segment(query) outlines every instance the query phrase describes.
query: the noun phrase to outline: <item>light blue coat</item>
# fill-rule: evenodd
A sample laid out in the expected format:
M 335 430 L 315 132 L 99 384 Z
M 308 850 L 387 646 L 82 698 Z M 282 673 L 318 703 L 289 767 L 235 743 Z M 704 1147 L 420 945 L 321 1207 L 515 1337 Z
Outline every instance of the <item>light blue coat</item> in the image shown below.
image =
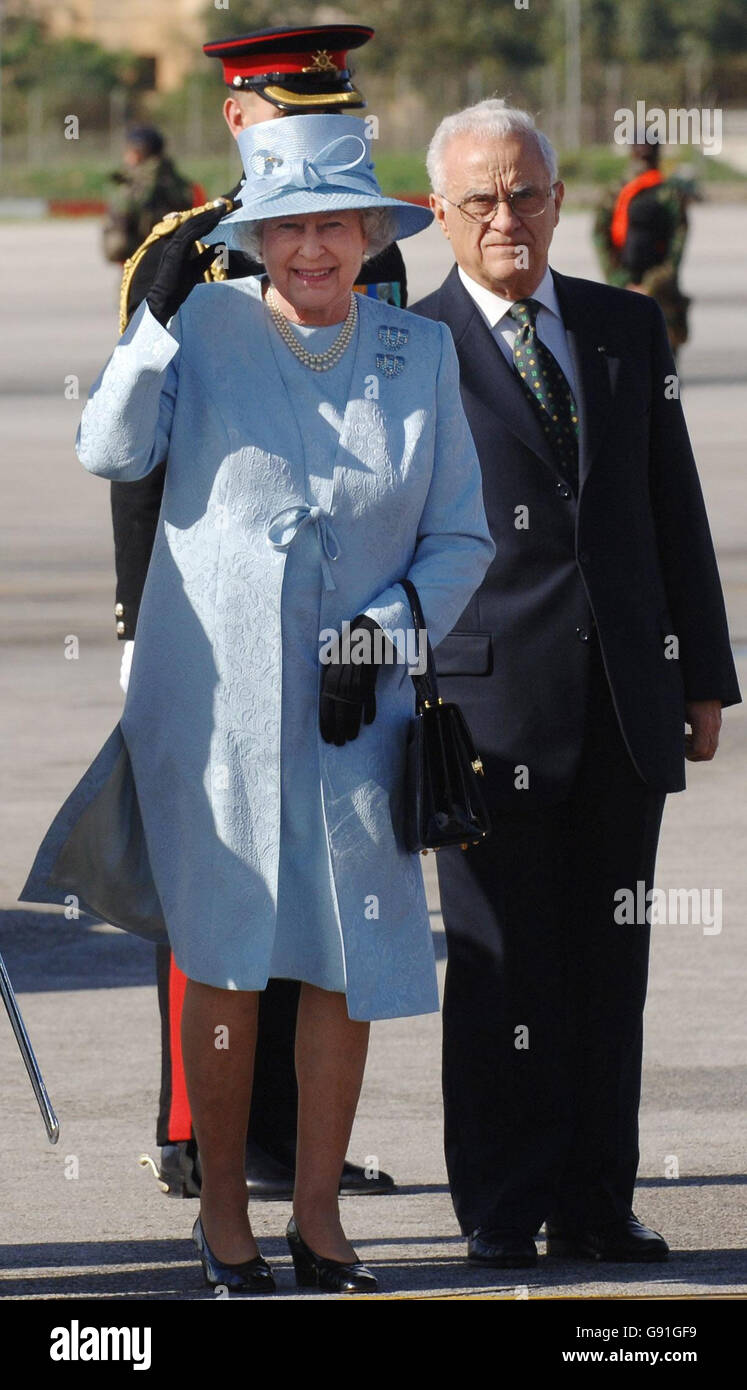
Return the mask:
M 83 413 L 77 451 L 88 471 L 122 482 L 141 478 L 168 454 L 163 504 L 140 612 L 129 688 L 121 722 L 51 826 L 22 895 L 25 901 L 62 901 L 62 884 L 96 907 L 85 878 L 104 857 L 120 879 L 123 904 L 109 919 L 144 935 L 157 936 L 154 886 L 178 966 L 193 979 L 232 989 L 264 988 L 272 952 L 281 806 L 281 592 L 287 549 L 299 524 L 315 529 L 323 575 L 319 631 L 366 612 L 389 631 L 413 627 L 399 578 L 408 575 L 418 588 L 433 645 L 447 635 L 479 584 L 494 552 L 483 510 L 480 469 L 459 396 L 457 357 L 447 327 L 359 296 L 360 325 L 349 400 L 338 426 L 330 506 L 310 511 L 304 495 L 303 401 L 290 399 L 275 364 L 280 344 L 261 300 L 260 280 L 252 278 L 197 287 L 165 330 L 142 305 L 96 383 Z M 322 742 L 316 721 L 308 731 L 309 755 L 318 761 L 350 1016 L 361 1019 L 417 1014 L 438 1008 L 434 961 L 419 859 L 405 851 L 401 833 L 405 740 L 415 703 L 406 665 L 394 664 L 378 674 L 376 720 L 342 749 Z M 120 788 L 128 754 L 136 791 L 126 802 L 145 830 L 126 863 L 97 821 L 107 788 Z M 81 825 L 88 829 L 85 853 L 75 842 Z

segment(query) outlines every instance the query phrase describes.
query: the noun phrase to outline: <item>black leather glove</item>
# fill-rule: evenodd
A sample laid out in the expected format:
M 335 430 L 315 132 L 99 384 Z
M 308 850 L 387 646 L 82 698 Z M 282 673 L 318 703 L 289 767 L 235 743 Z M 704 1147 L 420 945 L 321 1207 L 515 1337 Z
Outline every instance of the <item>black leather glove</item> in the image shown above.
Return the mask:
M 379 624 L 366 615 L 360 615 L 352 621 L 350 628 L 351 649 L 355 651 L 357 632 L 364 631 L 369 634 L 368 653 L 370 660 L 356 663 L 352 660 L 342 660 L 343 652 L 338 652 L 339 659 L 323 666 L 320 700 L 320 731 L 325 742 L 341 746 L 358 736 L 362 717 L 365 724 L 373 723 L 376 712 L 375 689 L 378 667 L 375 661 L 373 635 L 379 628 Z
M 201 252 L 196 251 L 195 242 L 212 230 L 227 213 L 226 204 L 220 200 L 218 205 L 188 219 L 169 237 L 158 266 L 155 278 L 145 299 L 153 316 L 164 326 L 181 305 L 215 259 L 218 253 L 217 246 L 211 246 Z

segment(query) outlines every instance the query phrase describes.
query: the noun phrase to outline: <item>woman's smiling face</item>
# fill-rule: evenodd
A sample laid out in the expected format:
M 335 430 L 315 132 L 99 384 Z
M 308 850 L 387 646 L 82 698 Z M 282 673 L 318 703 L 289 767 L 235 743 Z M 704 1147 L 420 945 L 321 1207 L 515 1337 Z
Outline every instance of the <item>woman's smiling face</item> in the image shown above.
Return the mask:
M 348 312 L 350 292 L 358 276 L 367 244 L 358 210 L 342 210 L 270 219 L 263 224 L 262 257 L 272 284 L 283 302 L 281 308 L 293 310 L 287 316 L 298 321 L 319 326 L 344 320 Z

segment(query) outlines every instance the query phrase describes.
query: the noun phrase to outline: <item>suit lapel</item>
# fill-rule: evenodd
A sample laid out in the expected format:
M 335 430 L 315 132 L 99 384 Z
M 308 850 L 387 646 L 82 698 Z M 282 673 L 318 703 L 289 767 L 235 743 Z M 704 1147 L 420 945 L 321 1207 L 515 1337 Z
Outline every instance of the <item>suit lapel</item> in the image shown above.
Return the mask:
M 441 307 L 444 321 L 450 326 L 460 358 L 462 382 L 487 405 L 493 413 L 556 473 L 557 467 L 553 454 L 540 423 L 515 372 L 509 364 L 477 307 L 462 283 L 456 265 L 441 289 Z

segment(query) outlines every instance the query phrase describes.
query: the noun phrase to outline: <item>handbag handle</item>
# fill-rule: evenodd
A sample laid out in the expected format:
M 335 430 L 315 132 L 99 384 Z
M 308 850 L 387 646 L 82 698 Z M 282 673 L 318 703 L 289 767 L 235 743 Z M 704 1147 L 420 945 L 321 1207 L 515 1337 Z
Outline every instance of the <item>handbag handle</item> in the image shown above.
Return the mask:
M 418 592 L 413 582 L 406 578 L 399 581 L 406 594 L 412 611 L 413 622 L 419 648 L 421 632 L 426 634 L 427 664 L 425 674 L 411 675 L 416 695 L 416 707 L 419 714 L 426 705 L 436 705 L 439 700 L 434 660 Z

